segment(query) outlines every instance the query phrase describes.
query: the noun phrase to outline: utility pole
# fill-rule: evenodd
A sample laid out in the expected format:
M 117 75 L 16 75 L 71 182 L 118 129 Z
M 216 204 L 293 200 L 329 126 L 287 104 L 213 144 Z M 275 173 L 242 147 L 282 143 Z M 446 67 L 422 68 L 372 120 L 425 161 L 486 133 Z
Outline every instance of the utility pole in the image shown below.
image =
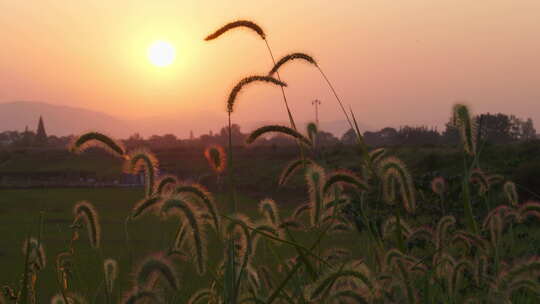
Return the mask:
M 318 112 L 318 107 L 321 103 L 321 101 L 317 99 L 316 99 L 311 102 L 315 107 L 315 120 L 317 125 L 319 125 Z

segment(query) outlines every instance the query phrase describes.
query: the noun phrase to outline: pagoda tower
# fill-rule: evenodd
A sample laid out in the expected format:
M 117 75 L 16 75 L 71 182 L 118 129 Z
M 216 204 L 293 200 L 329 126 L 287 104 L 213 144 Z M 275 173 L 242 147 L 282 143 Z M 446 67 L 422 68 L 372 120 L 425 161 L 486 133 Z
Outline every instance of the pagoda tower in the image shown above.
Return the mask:
M 40 144 L 44 144 L 47 143 L 47 136 L 44 125 L 42 117 L 40 115 L 39 120 L 36 135 L 36 143 Z

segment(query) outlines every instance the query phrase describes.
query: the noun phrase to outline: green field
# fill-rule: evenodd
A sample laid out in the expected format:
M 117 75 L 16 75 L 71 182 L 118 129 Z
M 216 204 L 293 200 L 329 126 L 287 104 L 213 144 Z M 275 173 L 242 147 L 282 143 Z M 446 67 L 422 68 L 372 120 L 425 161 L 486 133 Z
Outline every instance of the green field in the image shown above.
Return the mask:
M 133 270 L 129 266 L 129 256 L 125 241 L 124 220 L 133 206 L 143 195 L 142 189 L 97 188 L 63 188 L 53 189 L 2 190 L 0 197 L 0 231 L 4 237 L 0 238 L 0 284 L 16 287 L 22 277 L 24 266 L 24 257 L 21 251 L 22 244 L 27 235 L 38 236 L 40 215 L 43 216 L 42 238 L 47 258 L 47 266 L 40 274 L 37 284 L 40 303 L 47 303 L 51 297 L 59 292 L 55 267 L 55 256 L 67 248 L 73 231 L 69 228 L 73 220 L 72 209 L 76 202 L 86 200 L 93 203 L 99 213 L 102 231 L 101 248 L 96 251 L 89 246 L 86 230 L 81 230 L 80 239 L 75 242 L 75 269 L 72 288 L 80 293 L 92 303 L 103 303 L 103 277 L 102 264 L 103 258 L 112 257 L 119 262 L 119 276 L 115 296 L 120 298 L 121 294 L 131 288 L 131 275 Z M 161 221 L 157 216 L 149 214 L 129 225 L 130 243 L 134 256 L 135 263 L 150 254 L 159 252 L 168 246 L 173 238 L 178 220 Z M 181 289 L 177 295 L 178 303 L 183 303 L 196 290 L 205 286 L 211 277 L 207 275 L 201 277 L 195 273 L 192 263 L 175 260 L 181 282 Z M 223 259 L 222 247 L 213 231 L 209 230 L 209 270 Z M 254 218 L 260 217 L 257 211 L 257 199 L 238 195 L 239 211 Z M 353 242 L 359 245 L 355 251 L 361 251 L 362 238 L 358 235 L 340 235 L 324 242 L 328 246 Z M 260 250 L 255 260 L 265 264 L 278 265 L 276 258 L 268 251 Z M 224 214 L 229 209 L 224 196 L 216 195 L 217 204 Z M 285 246 L 279 246 L 274 249 L 284 257 L 288 258 L 295 252 Z M 306 244 L 312 241 L 312 236 L 303 233 L 298 235 L 300 243 Z M 295 205 L 282 207 L 283 214 L 287 216 Z

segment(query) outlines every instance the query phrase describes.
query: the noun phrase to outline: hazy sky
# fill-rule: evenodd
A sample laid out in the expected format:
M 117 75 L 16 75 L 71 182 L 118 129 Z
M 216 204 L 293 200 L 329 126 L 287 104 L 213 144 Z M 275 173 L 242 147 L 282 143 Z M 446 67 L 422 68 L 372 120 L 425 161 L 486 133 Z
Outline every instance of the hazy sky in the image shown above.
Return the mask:
M 540 127 L 540 0 L 492 0 L 488 1 L 456 0 L 256 1 L 146 1 L 44 1 L 0 0 L 0 102 L 31 100 L 87 108 L 130 119 L 160 115 L 184 117 L 198 111 L 225 113 L 225 102 L 231 88 L 242 77 L 252 74 L 264 74 L 272 67 L 264 43 L 250 31 L 237 30 L 211 42 L 204 42 L 203 38 L 222 24 L 237 19 L 250 19 L 262 25 L 277 58 L 293 51 L 301 51 L 313 55 L 335 85 L 344 102 L 353 106 L 359 120 L 370 126 L 413 124 L 440 125 L 448 119 L 452 104 L 458 100 L 466 100 L 474 112 L 502 112 L 533 118 Z M 321 121 L 342 119 L 335 101 L 319 74 L 313 67 L 296 63 L 285 67 L 281 76 L 289 85 L 287 91 L 295 117 L 299 120 L 313 119 L 313 109 L 309 101 L 317 98 L 322 100 Z M 250 88 L 240 97 L 234 119 L 238 122 L 260 120 L 287 120 L 279 90 L 265 85 Z M 161 68 L 152 66 L 146 58 L 147 47 L 156 39 L 169 41 L 177 50 L 177 58 L 172 66 Z

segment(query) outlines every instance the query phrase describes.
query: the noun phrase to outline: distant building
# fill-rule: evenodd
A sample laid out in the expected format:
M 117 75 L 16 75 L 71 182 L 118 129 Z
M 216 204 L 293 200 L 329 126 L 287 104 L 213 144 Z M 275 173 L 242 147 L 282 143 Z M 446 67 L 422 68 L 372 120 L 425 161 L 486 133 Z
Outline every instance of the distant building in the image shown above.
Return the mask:
M 40 115 L 35 140 L 36 144 L 46 144 L 47 142 L 47 135 L 45 130 L 44 123 L 42 117 Z

